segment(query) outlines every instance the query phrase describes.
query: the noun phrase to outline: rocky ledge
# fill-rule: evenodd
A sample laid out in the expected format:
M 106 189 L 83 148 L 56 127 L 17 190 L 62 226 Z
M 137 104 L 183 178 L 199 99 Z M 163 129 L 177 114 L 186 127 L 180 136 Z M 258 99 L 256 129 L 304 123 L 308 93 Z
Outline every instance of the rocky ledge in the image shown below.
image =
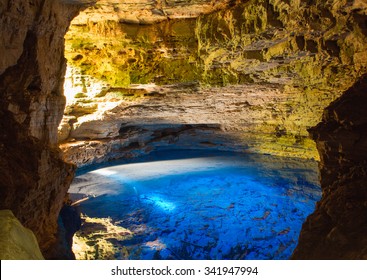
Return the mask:
M 94 22 L 105 22 L 109 21 L 122 22 L 133 24 L 150 24 L 170 19 L 189 18 L 195 18 L 202 14 L 208 14 L 218 10 L 223 9 L 240 1 L 236 0 L 195 0 L 191 1 L 173 0 L 133 0 L 126 2 L 127 1 L 109 0 L 98 0 L 96 4 L 91 8 L 82 12 L 75 21 L 76 24 L 81 25 Z
M 170 147 L 192 149 L 215 149 L 241 152 L 278 153 L 282 155 L 297 155 L 304 158 L 316 158 L 313 143 L 301 134 L 302 124 L 305 120 L 301 113 L 306 109 L 301 97 L 293 93 L 284 93 L 282 86 L 273 85 L 234 85 L 223 88 L 201 87 L 197 82 L 164 86 L 144 85 L 124 89 L 118 88 L 109 88 L 102 96 L 90 98 L 86 95 L 75 99 L 67 105 L 66 115 L 59 129 L 60 140 L 65 141 L 61 145 L 66 160 L 76 163 L 80 167 L 114 159 L 132 157 L 147 153 L 158 147 Z M 288 137 L 286 129 L 278 123 L 286 119 L 290 120 L 284 124 L 300 136 L 296 139 Z M 289 118 L 290 110 L 290 102 L 297 103 L 298 110 L 293 110 L 293 116 Z M 282 142 L 277 151 L 271 141 Z M 320 113 L 324 107 L 319 106 Z M 269 144 L 262 140 L 267 139 Z

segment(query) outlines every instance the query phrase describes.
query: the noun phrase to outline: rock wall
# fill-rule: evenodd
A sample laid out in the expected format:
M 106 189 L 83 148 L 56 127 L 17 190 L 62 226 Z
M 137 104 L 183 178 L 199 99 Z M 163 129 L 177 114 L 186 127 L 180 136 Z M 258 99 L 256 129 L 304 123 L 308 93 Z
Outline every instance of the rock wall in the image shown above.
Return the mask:
M 57 145 L 57 128 L 62 118 L 66 99 L 63 95 L 63 78 L 65 71 L 64 44 L 64 36 L 72 18 L 76 16 L 84 1 L 48 0 L 34 0 L 30 1 L 6 0 L 0 2 L 0 51 L 2 55 L 0 59 L 0 128 L 2 132 L 0 136 L 0 209 L 10 209 L 23 225 L 34 232 L 40 245 L 42 252 L 46 258 L 72 258 L 72 252 L 62 244 L 63 237 L 58 232 L 58 216 L 67 194 L 67 190 L 74 174 L 74 166 L 66 163 L 61 159 L 60 151 Z
M 195 18 L 202 14 L 207 14 L 227 7 L 234 4 L 236 2 L 241 2 L 238 0 L 192 0 L 188 1 L 176 0 L 133 0 L 129 1 L 103 0 L 98 0 L 96 4 L 93 7 L 82 12 L 78 18 L 74 22 L 79 25 L 91 22 L 108 22 L 108 21 L 142 25 L 160 22 L 165 20 L 185 18 Z
M 222 128 L 212 132 L 223 140 L 223 130 L 228 137 L 228 147 L 237 141 L 236 150 L 285 156 L 318 159 L 316 145 L 309 140 L 307 130 L 320 121 L 323 109 L 353 84 L 360 75 L 367 72 L 367 45 L 366 6 L 363 1 L 316 1 L 312 5 L 304 1 L 251 0 L 246 1 L 215 1 L 223 4 L 214 7 L 209 14 L 194 15 L 188 11 L 202 2 L 192 1 L 188 5 L 173 1 L 166 1 L 168 6 L 173 9 L 184 6 L 186 12 L 177 17 L 171 14 L 169 20 L 157 19 L 155 1 L 139 1 L 124 5 L 103 1 L 74 20 L 66 38 L 66 53 L 70 70 L 66 85 L 70 97 L 77 97 L 70 103 L 60 130 L 60 141 L 83 140 L 96 140 L 104 142 L 93 142 L 96 155 L 106 151 L 113 151 L 105 159 L 118 157 L 118 146 L 125 151 L 129 143 L 137 140 L 121 137 L 115 130 L 127 121 L 143 125 L 151 122 L 154 114 L 167 123 L 174 121 L 177 125 L 210 124 Z M 131 85 L 154 83 L 161 86 L 176 84 L 198 83 L 200 90 L 193 91 L 189 88 L 169 93 L 156 95 L 149 93 L 139 95 Z M 93 148 L 89 143 L 79 144 L 63 145 L 68 158 L 79 164 L 86 160 L 71 152 L 77 147 L 88 149 L 87 153 L 92 154 Z M 121 16 L 129 11 L 139 13 L 139 19 L 147 24 L 124 24 Z M 258 85 L 259 96 L 255 97 L 246 93 L 250 89 L 239 85 Z M 202 101 L 209 104 L 205 107 L 187 101 L 186 94 L 198 101 L 203 96 Z M 127 118 L 125 114 L 115 114 L 132 105 L 137 106 Z M 99 131 L 93 134 L 93 126 L 98 123 Z M 208 100 L 213 100 L 219 106 L 212 106 Z M 139 147 L 144 146 L 148 141 L 142 140 Z M 152 138 L 155 130 L 150 126 Z M 206 138 L 204 142 L 217 142 Z M 147 131 L 140 137 L 145 140 Z M 112 11 L 111 5 L 115 7 L 118 12 Z M 238 93 L 233 95 L 236 85 Z
M 241 152 L 256 152 L 255 147 L 265 146 L 264 136 L 268 133 L 278 133 L 277 137 L 282 139 L 281 148 L 281 154 L 298 155 L 309 159 L 314 153 L 314 144 L 312 140 L 299 138 L 297 143 L 285 136 L 280 126 L 275 130 L 272 125 L 289 114 L 289 102 L 298 103 L 297 99 L 281 92 L 283 88 L 276 85 L 262 85 L 256 84 L 238 85 L 216 88 L 203 88 L 197 83 L 183 83 L 174 85 L 160 86 L 147 85 L 131 89 L 123 94 L 110 90 L 103 96 L 91 98 L 81 97 L 67 107 L 66 115 L 60 127 L 60 137 L 66 134 L 68 138 L 61 146 L 66 160 L 76 163 L 79 167 L 120 158 L 135 157 L 151 151 L 157 148 L 214 149 Z
M 309 217 L 303 226 L 298 245 L 293 255 L 293 259 L 367 259 L 367 190 L 366 186 L 367 178 L 367 117 L 366 113 L 367 103 L 367 75 L 365 75 L 338 99 L 325 109 L 322 122 L 310 130 L 312 136 L 316 143 L 321 157 L 320 166 L 323 195 L 321 200 L 317 205 L 316 211 Z

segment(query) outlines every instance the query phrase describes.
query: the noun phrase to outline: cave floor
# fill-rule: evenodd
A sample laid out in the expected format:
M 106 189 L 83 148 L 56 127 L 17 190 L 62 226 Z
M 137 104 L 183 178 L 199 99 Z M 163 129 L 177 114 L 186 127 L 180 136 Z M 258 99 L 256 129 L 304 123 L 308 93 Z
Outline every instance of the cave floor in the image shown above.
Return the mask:
M 71 196 L 83 215 L 83 226 L 74 239 L 74 251 L 78 259 L 289 259 L 296 245 L 301 227 L 307 216 L 312 213 L 321 193 L 317 178 L 317 165 L 315 161 L 281 158 L 262 155 L 255 155 L 203 150 L 168 150 L 153 152 L 145 157 L 109 166 L 95 166 L 87 170 L 80 170 L 69 191 Z

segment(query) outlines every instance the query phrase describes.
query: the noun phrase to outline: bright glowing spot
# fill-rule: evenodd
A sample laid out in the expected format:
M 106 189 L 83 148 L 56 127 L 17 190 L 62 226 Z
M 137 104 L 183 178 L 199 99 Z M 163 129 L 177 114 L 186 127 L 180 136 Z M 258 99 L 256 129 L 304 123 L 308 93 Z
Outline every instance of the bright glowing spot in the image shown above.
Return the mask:
M 105 90 L 109 88 L 109 85 L 91 76 L 86 75 L 82 75 L 81 71 L 79 68 L 68 65 L 66 70 L 64 82 L 64 94 L 66 98 L 68 105 L 74 102 L 76 98 L 74 97 L 78 94 L 83 93 L 86 97 L 93 98 L 100 93 Z
M 140 198 L 148 203 L 158 207 L 165 211 L 169 212 L 173 211 L 176 207 L 176 206 L 174 203 L 167 201 L 161 197 L 157 196 L 148 196 L 142 195 Z
M 105 169 L 100 169 L 93 171 L 89 172 L 92 173 L 104 176 L 111 176 L 117 174 L 117 171 L 112 170 L 104 168 Z
M 223 161 L 223 157 L 200 157 L 198 158 L 194 158 L 174 160 L 166 160 L 150 162 L 139 163 L 135 163 L 127 164 L 105 168 L 103 170 L 107 169 L 115 172 L 119 174 L 123 174 L 125 180 L 132 180 L 136 181 L 143 180 L 147 180 L 173 174 L 175 175 L 182 174 L 190 172 L 195 172 L 211 170 L 221 167 L 235 166 L 237 163 L 233 161 Z
M 75 84 L 73 78 L 73 72 L 71 68 L 69 67 L 67 67 L 65 76 L 64 87 L 64 94 L 66 98 L 68 104 L 72 103 L 72 100 L 73 102 L 75 96 L 78 92 L 82 92 L 83 90 L 82 84 L 78 85 Z

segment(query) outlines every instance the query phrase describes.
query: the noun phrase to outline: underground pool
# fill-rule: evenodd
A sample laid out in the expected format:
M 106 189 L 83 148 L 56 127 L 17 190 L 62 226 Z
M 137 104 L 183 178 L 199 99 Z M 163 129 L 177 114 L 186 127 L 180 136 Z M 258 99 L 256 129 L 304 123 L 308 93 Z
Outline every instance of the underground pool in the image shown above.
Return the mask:
M 116 162 L 112 165 L 97 166 L 79 171 L 69 191 L 71 197 L 81 213 L 84 222 L 82 228 L 76 235 L 79 241 L 75 246 L 80 258 L 139 259 L 143 260 L 158 259 L 289 259 L 297 243 L 301 227 L 307 216 L 313 212 L 316 201 L 320 200 L 321 192 L 318 182 L 317 163 L 313 161 L 281 158 L 265 155 L 254 155 L 215 151 L 185 150 L 162 150 L 134 160 Z M 84 240 L 84 245 L 80 244 L 80 240 Z

